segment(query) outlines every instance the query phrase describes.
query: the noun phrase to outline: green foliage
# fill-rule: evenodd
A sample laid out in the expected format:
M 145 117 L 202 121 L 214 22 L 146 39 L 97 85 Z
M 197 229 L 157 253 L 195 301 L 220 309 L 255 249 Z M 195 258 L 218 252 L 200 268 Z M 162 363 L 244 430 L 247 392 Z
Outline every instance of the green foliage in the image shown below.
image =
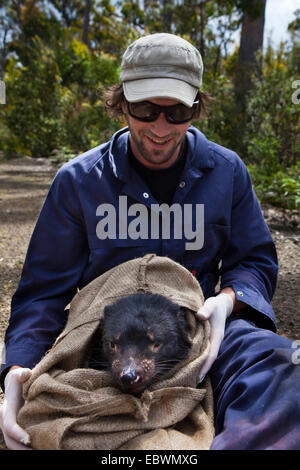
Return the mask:
M 262 76 L 256 79 L 247 104 L 247 125 L 244 143 L 246 147 L 248 167 L 258 196 L 261 202 L 266 202 L 288 209 L 298 209 L 300 205 L 300 166 L 299 162 L 300 152 L 299 126 L 300 122 L 300 105 L 293 102 L 292 97 L 294 90 L 292 85 L 296 78 L 295 72 L 296 68 L 291 62 L 291 56 L 282 46 L 278 53 L 269 48 L 265 56 Z M 294 53 L 298 46 L 294 44 L 292 51 Z
M 255 78 L 253 88 L 249 95 L 247 105 L 247 126 L 244 143 L 247 149 L 247 158 L 248 166 L 258 196 L 261 201 L 289 209 L 298 209 L 300 202 L 300 166 L 299 162 L 300 152 L 299 126 L 300 122 L 300 105 L 294 102 L 292 96 L 294 92 L 293 83 L 297 78 L 299 70 L 299 64 L 296 58 L 299 50 L 299 44 L 295 41 L 289 50 L 283 43 L 278 51 L 268 48 L 263 58 L 262 74 Z
M 101 99 L 101 91 L 103 87 L 116 82 L 118 78 L 118 63 L 114 57 L 90 51 L 84 44 L 75 39 L 69 44 L 67 49 L 57 47 L 56 51 L 52 50 L 37 37 L 32 41 L 29 65 L 23 66 L 14 58 L 9 59 L 5 76 L 7 91 L 7 104 L 0 111 L 0 118 L 8 132 L 1 139 L 1 147 L 7 155 L 23 153 L 33 156 L 46 156 L 54 150 L 62 146 L 78 151 L 87 150 L 93 141 L 100 141 L 107 136 L 107 131 L 115 131 L 116 123 L 111 122 L 104 111 Z
M 294 91 L 292 86 L 297 77 L 295 70 L 288 62 L 289 54 L 282 45 L 280 50 L 276 53 L 270 46 L 265 54 L 262 75 L 256 78 L 247 103 L 247 126 L 244 143 L 247 149 L 248 161 L 258 163 L 266 167 L 271 171 L 275 171 L 278 165 L 288 166 L 295 163 L 300 156 L 299 126 L 300 122 L 300 107 L 292 101 L 292 96 Z
M 61 165 L 67 162 L 73 158 L 76 157 L 76 154 L 71 152 L 69 148 L 64 146 L 63 146 L 59 148 L 61 149 L 56 149 L 50 154 L 50 158 L 52 161 Z
M 282 168 L 274 172 L 268 172 L 262 169 L 260 165 L 248 165 L 248 167 L 256 193 L 260 201 L 266 203 L 270 203 L 276 206 L 288 209 L 295 210 L 299 209 L 300 205 L 300 164 L 298 163 L 294 166 L 287 169 Z
M 61 112 L 61 98 L 60 79 L 57 65 L 54 59 L 53 51 L 43 45 L 40 39 L 36 37 L 31 52 L 31 62 L 26 66 L 22 66 L 13 57 L 9 60 L 5 76 L 7 91 L 7 104 L 1 112 L 1 116 L 5 126 L 9 129 L 9 133 L 3 141 L 3 150 L 7 153 L 25 153 L 36 156 L 47 155 L 52 145 L 57 145 L 59 141 L 59 127 L 57 117 Z
M 235 111 L 235 106 L 233 85 L 229 78 L 224 75 L 219 75 L 214 78 L 210 77 L 207 89 L 205 88 L 213 97 L 213 101 L 211 105 L 211 110 L 207 117 L 201 122 L 194 123 L 208 138 L 226 147 L 237 149 L 239 135 L 235 134 L 239 124 L 239 117 Z

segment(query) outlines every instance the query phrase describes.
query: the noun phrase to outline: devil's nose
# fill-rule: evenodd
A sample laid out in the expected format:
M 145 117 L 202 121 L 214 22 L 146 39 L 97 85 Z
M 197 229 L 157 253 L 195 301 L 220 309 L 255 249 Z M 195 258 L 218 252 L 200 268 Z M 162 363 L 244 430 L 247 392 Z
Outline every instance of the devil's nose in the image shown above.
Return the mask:
M 123 368 L 121 373 L 120 376 L 121 381 L 125 383 L 133 380 L 136 379 L 137 376 L 135 368 L 131 366 L 127 367 L 129 366 Z

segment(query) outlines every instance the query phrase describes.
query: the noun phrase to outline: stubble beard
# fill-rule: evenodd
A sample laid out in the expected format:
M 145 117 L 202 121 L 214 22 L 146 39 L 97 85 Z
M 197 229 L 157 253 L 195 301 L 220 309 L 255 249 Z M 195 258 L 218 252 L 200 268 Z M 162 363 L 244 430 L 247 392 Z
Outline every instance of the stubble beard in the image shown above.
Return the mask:
M 164 149 L 159 149 L 153 148 L 149 150 L 144 143 L 145 139 L 147 143 L 147 136 L 157 139 L 148 132 L 150 131 L 145 132 L 141 131 L 137 134 L 130 129 L 131 140 L 134 144 L 141 157 L 146 161 L 159 167 L 160 165 L 164 164 L 174 157 L 175 152 L 178 156 L 182 142 L 182 140 L 178 140 L 177 136 L 173 134 L 164 139 L 165 141 L 173 139 L 174 143 L 167 151 Z

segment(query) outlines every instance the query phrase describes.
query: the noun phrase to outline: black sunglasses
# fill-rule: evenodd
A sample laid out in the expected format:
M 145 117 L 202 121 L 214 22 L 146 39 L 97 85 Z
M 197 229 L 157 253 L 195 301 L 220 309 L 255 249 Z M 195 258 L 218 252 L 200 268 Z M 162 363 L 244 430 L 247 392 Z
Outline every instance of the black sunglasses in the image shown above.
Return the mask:
M 194 116 L 196 109 L 196 105 L 200 102 L 196 100 L 191 108 L 190 108 L 181 103 L 175 105 L 169 106 L 160 106 L 151 102 L 147 101 L 138 102 L 134 103 L 126 101 L 129 115 L 138 120 L 145 122 L 153 122 L 159 117 L 160 113 L 164 113 L 166 119 L 169 123 L 176 124 L 182 124 L 187 122 L 191 120 Z

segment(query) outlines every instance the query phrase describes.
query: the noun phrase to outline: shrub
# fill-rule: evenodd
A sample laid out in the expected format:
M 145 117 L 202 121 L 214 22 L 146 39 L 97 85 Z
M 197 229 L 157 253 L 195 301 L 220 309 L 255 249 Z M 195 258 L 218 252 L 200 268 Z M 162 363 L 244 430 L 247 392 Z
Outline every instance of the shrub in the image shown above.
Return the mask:
M 273 173 L 268 172 L 259 165 L 247 165 L 252 179 L 253 185 L 259 200 L 263 203 L 269 203 L 275 206 L 281 207 L 286 209 L 297 210 L 300 205 L 300 165 L 299 163 L 287 169 L 282 168 Z

